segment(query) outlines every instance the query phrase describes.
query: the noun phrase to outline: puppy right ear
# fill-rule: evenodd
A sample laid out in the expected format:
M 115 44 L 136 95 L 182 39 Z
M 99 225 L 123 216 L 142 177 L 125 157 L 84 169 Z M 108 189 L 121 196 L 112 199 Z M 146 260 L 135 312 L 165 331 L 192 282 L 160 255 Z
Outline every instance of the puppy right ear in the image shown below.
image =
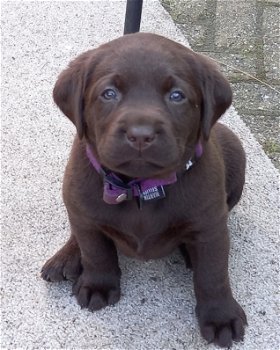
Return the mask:
M 62 112 L 73 122 L 76 127 L 78 135 L 80 139 L 84 136 L 85 132 L 84 107 L 84 95 L 87 81 L 88 77 L 89 67 L 89 62 L 91 61 L 92 53 L 94 51 L 88 51 L 77 58 L 69 64 L 69 67 L 60 74 L 54 88 L 53 93 L 53 98 L 55 102 Z

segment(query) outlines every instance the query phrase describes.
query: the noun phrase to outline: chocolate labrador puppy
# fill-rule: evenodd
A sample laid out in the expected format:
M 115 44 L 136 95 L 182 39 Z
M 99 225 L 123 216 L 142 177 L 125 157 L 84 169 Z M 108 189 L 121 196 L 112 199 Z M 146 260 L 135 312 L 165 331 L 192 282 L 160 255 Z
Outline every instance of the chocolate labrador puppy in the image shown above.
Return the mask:
M 226 347 L 243 339 L 246 315 L 232 295 L 228 273 L 229 239 L 227 224 L 229 211 L 240 199 L 244 182 L 245 164 L 245 155 L 239 140 L 228 128 L 216 122 L 231 104 L 232 92 L 228 82 L 208 59 L 175 42 L 154 34 L 138 33 L 124 36 L 83 54 L 76 58 L 59 77 L 54 89 L 54 100 L 61 110 L 76 126 L 77 133 L 65 173 L 63 188 L 63 197 L 68 212 L 71 229 L 71 235 L 68 241 L 42 268 L 42 277 L 48 281 L 58 281 L 68 279 L 73 281 L 73 292 L 79 304 L 93 311 L 118 302 L 120 295 L 120 272 L 117 249 L 125 254 L 142 259 L 153 259 L 163 257 L 179 247 L 183 250 L 186 260 L 193 268 L 194 288 L 197 301 L 196 311 L 202 335 L 207 341 Z

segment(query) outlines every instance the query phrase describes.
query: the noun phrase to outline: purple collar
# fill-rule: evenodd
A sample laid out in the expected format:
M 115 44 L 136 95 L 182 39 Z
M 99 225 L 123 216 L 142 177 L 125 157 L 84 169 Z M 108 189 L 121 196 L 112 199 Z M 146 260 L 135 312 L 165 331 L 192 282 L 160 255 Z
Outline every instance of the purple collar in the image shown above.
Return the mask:
M 143 202 L 163 198 L 166 196 L 163 186 L 177 182 L 177 177 L 175 172 L 169 175 L 171 176 L 161 179 L 134 179 L 125 184 L 118 176 L 109 170 L 104 169 L 98 161 L 92 152 L 89 145 L 87 143 L 86 152 L 88 158 L 95 169 L 99 173 L 103 176 L 104 182 L 103 200 L 108 204 L 118 204 L 126 200 L 130 200 L 137 196 L 139 200 L 139 204 L 140 208 Z M 186 164 L 186 170 L 189 170 L 192 165 L 194 164 L 195 160 L 201 157 L 203 150 L 200 141 L 196 146 L 194 159 L 189 160 Z

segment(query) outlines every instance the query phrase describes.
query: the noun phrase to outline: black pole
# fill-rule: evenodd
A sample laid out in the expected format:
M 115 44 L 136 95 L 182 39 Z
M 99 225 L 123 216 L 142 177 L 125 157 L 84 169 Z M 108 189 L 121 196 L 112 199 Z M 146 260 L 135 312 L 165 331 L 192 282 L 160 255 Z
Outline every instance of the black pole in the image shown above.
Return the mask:
M 142 9 L 143 0 L 127 0 L 124 29 L 124 34 L 128 34 L 138 32 L 140 28 Z

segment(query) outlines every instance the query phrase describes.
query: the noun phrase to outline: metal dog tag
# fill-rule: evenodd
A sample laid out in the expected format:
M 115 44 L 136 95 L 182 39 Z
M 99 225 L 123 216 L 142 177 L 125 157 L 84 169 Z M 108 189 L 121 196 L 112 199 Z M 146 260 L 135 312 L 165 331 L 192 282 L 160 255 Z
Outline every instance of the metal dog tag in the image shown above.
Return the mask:
M 150 188 L 145 191 L 141 192 L 141 199 L 145 201 L 161 199 L 166 197 L 165 192 L 163 186 L 157 186 Z

